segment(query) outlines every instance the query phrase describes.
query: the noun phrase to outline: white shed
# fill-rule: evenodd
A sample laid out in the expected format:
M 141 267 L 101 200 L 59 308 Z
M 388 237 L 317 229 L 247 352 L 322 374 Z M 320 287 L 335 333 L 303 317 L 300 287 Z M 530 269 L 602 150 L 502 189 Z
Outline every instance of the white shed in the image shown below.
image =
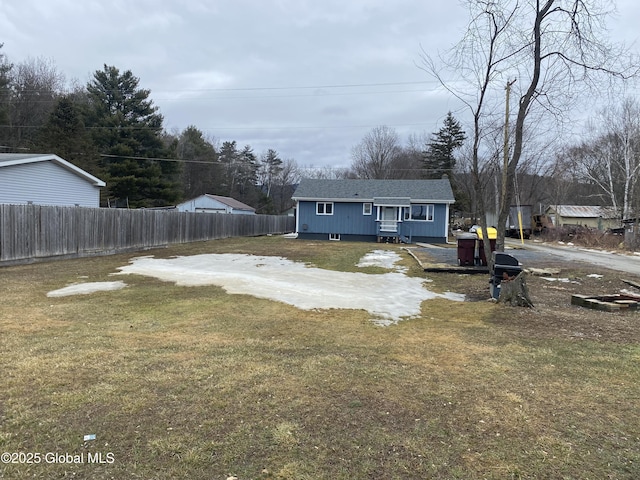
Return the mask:
M 65 160 L 53 154 L 10 154 L 0 154 L 0 204 L 26 204 L 68 206 L 100 207 L 100 189 L 106 185 L 103 181 Z
M 175 207 L 179 211 L 187 212 L 210 213 L 235 214 L 255 214 L 255 209 L 252 207 L 230 197 L 209 194 L 205 194 L 179 204 Z

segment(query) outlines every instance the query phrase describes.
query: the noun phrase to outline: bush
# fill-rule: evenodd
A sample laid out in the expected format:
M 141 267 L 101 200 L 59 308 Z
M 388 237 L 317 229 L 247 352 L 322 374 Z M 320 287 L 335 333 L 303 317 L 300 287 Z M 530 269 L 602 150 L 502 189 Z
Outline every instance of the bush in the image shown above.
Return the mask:
M 624 235 L 608 230 L 604 231 L 582 226 L 564 226 L 546 230 L 539 237 L 545 241 L 571 243 L 588 248 L 611 249 L 609 250 L 624 249 Z

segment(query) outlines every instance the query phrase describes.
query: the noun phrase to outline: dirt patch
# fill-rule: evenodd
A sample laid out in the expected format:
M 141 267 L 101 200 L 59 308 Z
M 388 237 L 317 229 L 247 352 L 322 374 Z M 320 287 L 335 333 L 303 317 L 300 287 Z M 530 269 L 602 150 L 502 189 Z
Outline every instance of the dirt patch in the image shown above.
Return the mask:
M 487 321 L 509 330 L 515 337 L 533 339 L 567 338 L 577 341 L 588 339 L 597 341 L 630 344 L 640 342 L 640 315 L 637 311 L 615 312 L 599 311 L 571 304 L 572 295 L 602 296 L 628 292 L 640 295 L 640 290 L 634 289 L 623 281 L 631 276 L 599 267 L 577 269 L 574 263 L 546 260 L 537 264 L 555 273 L 551 275 L 527 275 L 526 279 L 530 294 L 534 305 L 534 309 L 504 306 L 504 311 Z M 444 273 L 428 273 L 434 285 L 445 286 L 454 291 L 464 293 L 468 302 L 490 301 L 488 275 L 471 275 Z

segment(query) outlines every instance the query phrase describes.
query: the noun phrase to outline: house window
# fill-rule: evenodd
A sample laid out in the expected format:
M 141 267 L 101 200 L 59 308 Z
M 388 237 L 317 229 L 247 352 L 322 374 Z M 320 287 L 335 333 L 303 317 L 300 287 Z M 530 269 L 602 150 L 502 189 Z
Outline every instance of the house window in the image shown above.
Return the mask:
M 340 234 L 336 234 L 332 233 L 330 234 L 329 235 L 329 240 L 334 241 L 340 241 Z
M 363 215 L 372 215 L 372 204 L 370 203 L 363 203 Z
M 317 215 L 333 215 L 333 202 L 317 202 L 316 205 L 316 211 Z
M 433 221 L 434 213 L 434 204 L 412 204 L 410 208 L 410 216 L 410 220 L 419 221 Z M 409 212 L 408 210 L 405 214 L 405 218 Z

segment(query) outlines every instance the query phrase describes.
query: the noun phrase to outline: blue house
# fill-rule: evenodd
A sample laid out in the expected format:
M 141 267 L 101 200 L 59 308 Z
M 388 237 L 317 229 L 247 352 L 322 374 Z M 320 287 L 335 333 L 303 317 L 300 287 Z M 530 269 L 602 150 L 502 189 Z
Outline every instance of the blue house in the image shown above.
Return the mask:
M 445 178 L 434 180 L 376 180 L 348 179 L 342 180 L 302 179 L 292 198 L 296 203 L 296 228 L 299 238 L 336 240 L 446 243 L 448 233 L 450 205 L 455 201 L 449 180 Z

